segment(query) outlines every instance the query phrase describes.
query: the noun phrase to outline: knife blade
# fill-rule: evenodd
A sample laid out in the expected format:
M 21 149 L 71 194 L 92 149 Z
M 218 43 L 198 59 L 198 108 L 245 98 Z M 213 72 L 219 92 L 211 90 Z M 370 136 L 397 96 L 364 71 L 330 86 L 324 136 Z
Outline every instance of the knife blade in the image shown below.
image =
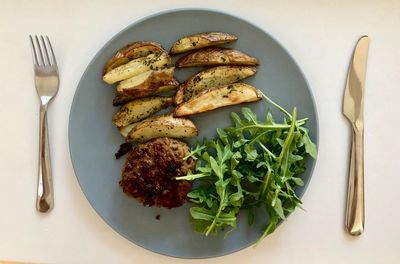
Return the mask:
M 345 224 L 346 231 L 351 235 L 356 236 L 361 235 L 364 230 L 365 217 L 364 200 L 364 89 L 366 72 L 369 46 L 369 36 L 362 36 L 357 43 L 349 67 L 345 89 L 343 103 L 343 113 L 351 123 L 352 131 L 352 146 L 351 150 L 348 182 Z

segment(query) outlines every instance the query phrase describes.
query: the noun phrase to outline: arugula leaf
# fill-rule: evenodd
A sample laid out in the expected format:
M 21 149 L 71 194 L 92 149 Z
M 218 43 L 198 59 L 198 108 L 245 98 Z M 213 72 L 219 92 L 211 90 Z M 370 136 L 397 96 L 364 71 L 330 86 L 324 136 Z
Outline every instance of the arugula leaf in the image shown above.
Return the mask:
M 281 219 L 285 219 L 285 215 L 284 214 L 281 200 L 278 198 L 277 198 L 274 206 L 273 207 L 275 211 Z
M 304 183 L 302 179 L 298 177 L 292 177 L 291 179 L 295 184 L 296 182 L 296 185 L 300 186 L 304 186 Z
M 210 165 L 213 171 L 219 179 L 219 180 L 223 179 L 223 170 L 222 166 L 219 166 L 217 162 L 214 158 L 214 157 L 211 156 L 210 159 Z
M 230 170 L 233 175 L 233 171 L 240 162 L 240 160 L 242 157 L 241 152 L 238 151 L 232 154 L 234 155 L 231 156 L 230 163 Z
M 246 154 L 246 160 L 249 161 L 255 161 L 258 155 L 257 151 L 254 147 L 254 146 L 246 144 L 244 147 L 244 151 Z
M 301 142 L 304 143 L 306 151 L 309 155 L 315 159 L 316 159 L 317 155 L 317 149 L 315 143 L 313 143 L 309 137 L 307 129 L 303 128 L 300 128 L 300 130 L 304 133 L 302 138 Z
M 220 128 L 217 128 L 217 133 L 219 137 L 219 138 L 222 142 L 224 144 L 228 144 L 228 136 L 224 130 Z
M 243 115 L 247 121 L 250 121 L 254 123 L 257 123 L 257 119 L 255 114 L 251 109 L 247 107 L 243 107 L 241 110 L 241 111 Z

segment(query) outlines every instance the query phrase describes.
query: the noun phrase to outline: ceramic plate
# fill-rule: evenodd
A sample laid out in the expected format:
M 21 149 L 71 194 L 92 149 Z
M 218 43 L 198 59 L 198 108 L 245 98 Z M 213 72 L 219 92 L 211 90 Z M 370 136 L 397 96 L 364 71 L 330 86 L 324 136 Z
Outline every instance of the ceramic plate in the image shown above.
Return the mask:
M 296 105 L 298 109 L 299 117 L 309 117 L 308 126 L 312 140 L 318 141 L 317 115 L 312 95 L 306 80 L 300 69 L 288 52 L 273 38 L 261 29 L 238 17 L 214 11 L 204 10 L 174 10 L 151 16 L 132 24 L 112 38 L 97 54 L 90 63 L 83 75 L 77 88 L 70 113 L 69 130 L 70 151 L 74 169 L 82 190 L 92 206 L 110 227 L 130 241 L 151 251 L 171 256 L 186 258 L 204 258 L 224 255 L 244 248 L 252 244 L 259 236 L 262 228 L 267 223 L 265 218 L 257 218 L 253 226 L 248 227 L 245 213 L 239 215 L 238 229 L 224 240 L 223 235 L 205 237 L 194 232 L 188 220 L 188 205 L 172 210 L 144 207 L 135 200 L 124 195 L 118 185 L 123 159 L 115 160 L 114 154 L 123 140 L 118 131 L 111 122 L 112 116 L 117 109 L 111 103 L 116 90 L 103 82 L 101 78 L 103 65 L 117 50 L 131 42 L 142 40 L 149 40 L 161 43 L 168 50 L 174 41 L 185 35 L 208 31 L 222 31 L 231 33 L 239 37 L 238 41 L 228 46 L 257 57 L 261 63 L 255 76 L 244 81 L 257 87 L 287 109 L 291 110 Z M 230 112 L 239 111 L 241 106 L 232 106 L 192 117 L 199 130 L 199 138 L 215 136 L 216 127 L 224 127 L 230 125 Z M 316 161 L 309 159 L 306 172 L 302 175 L 307 187 Z M 176 77 L 181 81 L 200 69 L 176 70 Z M 266 102 L 247 104 L 260 115 L 264 116 Z M 304 192 L 306 187 L 296 189 L 300 197 Z M 195 139 L 188 142 L 193 145 Z M 155 218 L 160 214 L 160 220 Z M 282 116 L 276 112 L 276 116 Z

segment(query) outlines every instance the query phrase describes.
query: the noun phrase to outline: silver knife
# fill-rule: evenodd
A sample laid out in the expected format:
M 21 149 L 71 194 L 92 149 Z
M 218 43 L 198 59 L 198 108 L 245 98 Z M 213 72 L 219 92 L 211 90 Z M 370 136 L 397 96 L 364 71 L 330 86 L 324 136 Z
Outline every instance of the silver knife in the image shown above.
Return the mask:
M 364 229 L 365 214 L 364 209 L 364 119 L 363 115 L 364 111 L 364 89 L 369 43 L 369 36 L 362 36 L 358 41 L 354 51 L 352 59 L 349 67 L 343 102 L 343 112 L 350 122 L 352 127 L 352 142 L 350 166 L 348 181 L 346 212 L 345 223 L 346 231 L 351 235 L 356 236 L 361 235 Z

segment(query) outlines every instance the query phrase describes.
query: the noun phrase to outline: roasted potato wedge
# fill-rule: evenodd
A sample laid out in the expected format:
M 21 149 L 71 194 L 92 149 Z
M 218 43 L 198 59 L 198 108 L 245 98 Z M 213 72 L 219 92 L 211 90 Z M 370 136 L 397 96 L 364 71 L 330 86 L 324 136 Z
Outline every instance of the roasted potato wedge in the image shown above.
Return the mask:
M 236 83 L 228 85 L 219 87 L 213 89 L 209 89 L 202 92 L 188 101 L 181 104 L 177 106 L 174 112 L 174 116 L 178 117 L 191 115 L 200 113 L 210 111 L 214 109 L 226 106 L 233 105 L 261 100 L 261 92 L 254 87 L 248 84 L 242 83 Z
M 175 82 L 171 84 L 167 85 L 161 86 L 155 91 L 155 94 L 160 94 L 165 93 L 171 91 L 175 89 L 179 86 L 179 82 L 177 80 L 175 84 Z
M 176 67 L 180 68 L 187 67 L 207 66 L 220 65 L 239 65 L 254 66 L 260 64 L 257 58 L 248 55 L 240 51 L 232 49 L 226 48 L 204 48 L 184 56 L 179 59 L 176 63 Z
M 117 93 L 138 98 L 148 96 L 153 94 L 158 91 L 161 86 L 163 90 L 167 89 L 164 87 L 170 87 L 172 86 L 177 87 L 180 83 L 173 77 L 174 68 L 167 68 L 169 69 L 164 69 L 152 71 L 148 71 L 125 80 L 120 82 L 117 86 Z
M 170 91 L 178 87 L 179 83 L 173 76 L 173 72 L 174 68 L 165 69 L 156 71 L 148 71 L 121 82 L 117 87 L 117 94 L 113 101 L 114 106 L 122 105 L 137 98 L 140 98 L 155 94 L 158 94 Z
M 155 97 L 151 97 L 136 99 L 127 103 L 120 108 L 114 115 L 112 121 L 117 127 L 122 127 L 142 120 L 163 109 L 173 104 L 173 97 L 164 97 L 159 96 Z
M 166 115 L 162 115 L 151 118 L 147 120 L 142 121 L 133 128 L 129 133 L 126 139 L 128 142 L 133 141 L 140 142 L 144 142 L 149 140 L 153 138 L 164 137 L 179 138 L 183 138 L 197 136 L 198 134 L 197 128 L 191 120 L 184 118 L 176 118 L 171 114 Z
M 127 138 L 128 135 L 131 130 L 136 126 L 137 126 L 138 123 L 141 123 L 139 122 L 137 123 L 133 123 L 126 126 L 120 127 L 118 129 L 121 135 L 125 138 Z
M 253 75 L 256 73 L 256 67 L 244 66 L 219 66 L 217 67 L 209 68 L 194 75 L 189 79 L 180 85 L 175 96 L 175 104 L 177 105 L 189 100 L 192 97 L 198 94 L 204 90 L 210 88 L 221 86 L 229 84 L 234 83 L 241 80 Z
M 127 63 L 132 60 L 142 57 L 148 56 L 150 54 L 154 54 L 166 52 L 162 46 L 159 43 L 147 41 L 139 41 L 130 44 L 119 50 L 117 52 L 113 57 L 109 59 L 104 67 L 103 71 L 103 75 L 113 69 L 117 67 Z
M 141 122 L 149 121 L 155 118 L 157 118 L 161 115 L 157 116 L 155 116 L 149 117 L 145 119 L 135 123 L 132 123 L 128 125 L 122 127 L 118 127 L 118 129 L 121 135 L 125 138 L 127 138 L 129 133 L 130 132 L 131 132 L 133 128 L 137 126 L 137 125 L 143 123 Z
M 139 74 L 143 73 L 147 71 L 163 68 L 171 64 L 171 58 L 168 54 L 164 53 L 158 54 L 151 54 L 145 57 L 141 57 L 133 60 L 125 64 L 119 66 L 111 70 L 103 75 L 103 79 L 106 83 L 111 84 L 115 83 L 122 80 L 125 80 Z
M 117 93 L 117 94 L 113 100 L 113 106 L 119 106 L 138 98 L 137 96 L 131 96 Z M 154 93 L 154 95 L 156 95 L 170 91 L 175 89 L 178 85 L 179 84 L 173 84 L 175 85 L 170 85 L 160 86 Z M 141 98 L 140 96 L 139 98 Z
M 170 51 L 170 54 L 176 54 L 185 52 L 206 47 L 211 46 L 219 45 L 229 43 L 238 39 L 236 36 L 227 33 L 221 32 L 205 32 L 186 36 L 176 41 L 173 45 Z

